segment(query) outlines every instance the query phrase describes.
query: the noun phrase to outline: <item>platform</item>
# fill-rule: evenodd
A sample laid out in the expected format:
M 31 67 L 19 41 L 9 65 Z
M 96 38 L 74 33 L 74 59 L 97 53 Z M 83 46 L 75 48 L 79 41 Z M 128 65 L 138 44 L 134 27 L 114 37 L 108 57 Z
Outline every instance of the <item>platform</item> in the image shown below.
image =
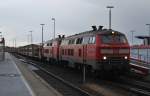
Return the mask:
M 10 55 L 9 53 L 5 53 L 6 56 L 4 61 L 0 61 L 0 96 L 61 96 L 57 91 L 52 88 L 47 87 L 47 86 L 42 83 L 41 82 L 41 81 L 36 78 L 35 77 L 33 73 L 32 73 L 24 67 L 23 68 L 23 63 L 22 65 L 20 61 L 16 62 L 15 58 Z M 19 66 L 17 64 L 18 62 Z M 22 73 L 23 72 L 25 73 Z M 37 88 L 34 88 L 35 87 Z
M 28 88 L 25 81 L 22 77 L 20 73 L 20 72 L 17 67 L 13 61 L 11 57 L 7 52 L 6 55 L 6 59 L 4 61 L 0 61 L 0 96 L 33 96 L 32 91 L 29 90 L 31 89 L 28 89 Z

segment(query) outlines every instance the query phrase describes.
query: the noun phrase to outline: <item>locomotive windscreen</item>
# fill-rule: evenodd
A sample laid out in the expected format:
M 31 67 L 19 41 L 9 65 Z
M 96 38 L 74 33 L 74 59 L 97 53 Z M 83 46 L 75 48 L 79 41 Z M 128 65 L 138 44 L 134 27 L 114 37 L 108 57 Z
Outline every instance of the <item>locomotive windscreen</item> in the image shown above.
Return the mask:
M 103 35 L 101 35 L 102 41 L 102 43 L 127 43 L 127 39 L 126 39 L 125 35 L 120 35 L 122 34 L 117 35 L 109 34 L 111 35 L 106 34 L 108 35 L 105 34 Z

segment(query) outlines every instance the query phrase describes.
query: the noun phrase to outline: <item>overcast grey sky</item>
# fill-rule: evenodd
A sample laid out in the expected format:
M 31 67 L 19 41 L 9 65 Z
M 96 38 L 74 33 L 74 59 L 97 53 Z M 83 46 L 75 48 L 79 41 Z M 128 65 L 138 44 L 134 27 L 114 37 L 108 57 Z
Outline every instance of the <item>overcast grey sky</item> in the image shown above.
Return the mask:
M 7 45 L 13 45 L 13 39 L 17 39 L 17 45 L 22 45 L 27 44 L 27 34 L 28 36 L 30 30 L 33 30 L 33 37 L 34 43 L 38 43 L 41 42 L 41 28 L 40 24 L 42 23 L 46 24 L 44 27 L 44 40 L 48 40 L 52 38 L 53 36 L 53 24 L 51 18 L 54 17 L 56 18 L 56 35 L 61 34 L 70 35 L 81 32 L 92 29 L 89 27 L 92 25 L 102 25 L 106 28 L 108 28 L 108 9 L 105 7 L 108 5 L 112 5 L 115 7 L 112 11 L 112 29 L 125 33 L 128 37 L 129 41 L 131 40 L 131 30 L 136 30 L 135 34 L 138 35 L 148 35 L 148 27 L 145 26 L 146 23 L 150 23 L 150 0 L 0 0 L 0 30 L 5 38 L 6 38 L 6 41 Z M 136 44 L 139 40 L 135 39 L 134 39 Z

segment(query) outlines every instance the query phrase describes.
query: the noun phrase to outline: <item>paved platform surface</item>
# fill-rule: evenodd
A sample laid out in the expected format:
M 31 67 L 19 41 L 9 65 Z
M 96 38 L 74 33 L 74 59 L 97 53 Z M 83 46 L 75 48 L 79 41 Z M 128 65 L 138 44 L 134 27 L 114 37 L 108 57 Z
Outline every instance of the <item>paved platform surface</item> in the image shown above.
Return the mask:
M 6 55 L 6 57 L 4 61 L 0 61 L 0 96 L 32 96 L 32 92 L 31 91 L 27 86 L 25 81 L 22 77 L 19 70 L 18 70 L 16 65 L 12 59 L 10 55 L 11 54 L 5 53 Z
M 37 76 L 36 75 L 34 72 L 32 72 L 28 66 L 29 65 L 22 62 L 21 62 L 9 53 L 5 53 L 6 55 L 6 59 L 4 61 L 0 61 L 0 96 L 62 96 L 62 95 L 45 82 L 44 83 L 43 79 Z
M 44 80 L 36 74 L 35 75 L 34 70 L 40 70 L 31 65 L 24 62 L 21 62 L 23 61 L 16 58 L 13 56 L 12 57 L 13 59 L 20 70 L 24 77 L 27 81 L 31 88 L 34 93 L 35 96 L 62 96 L 62 94 L 61 94 L 51 86 Z

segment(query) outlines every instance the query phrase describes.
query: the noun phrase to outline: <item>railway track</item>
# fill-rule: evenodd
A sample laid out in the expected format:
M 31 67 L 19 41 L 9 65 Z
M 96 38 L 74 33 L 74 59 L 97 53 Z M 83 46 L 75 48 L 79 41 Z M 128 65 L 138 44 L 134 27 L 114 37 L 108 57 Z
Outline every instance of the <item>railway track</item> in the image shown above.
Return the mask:
M 131 92 L 132 95 L 129 96 L 132 96 L 134 93 L 134 96 L 150 96 L 150 91 L 149 91 L 150 89 L 149 84 L 145 82 L 143 82 L 132 80 L 132 81 L 126 78 L 122 79 L 124 78 L 120 79 L 119 81 L 113 81 L 109 82 L 103 81 L 105 80 L 100 80 L 100 82 L 106 82 L 107 85 L 109 85 L 107 86 L 112 85 L 127 91 L 130 92 Z M 66 86 L 67 84 L 67 86 L 72 88 L 80 92 L 76 92 L 79 94 L 77 95 L 73 95 L 69 94 L 74 92 L 67 92 L 71 89 L 67 89 L 67 87 L 65 92 L 64 90 L 64 96 L 90 96 L 92 95 L 88 93 L 78 87 L 75 86 L 71 83 L 70 83 L 67 81 L 61 78 L 50 72 L 44 68 L 37 64 L 35 64 L 34 60 L 33 62 L 30 60 L 24 62 L 34 65 L 32 66 L 34 66 L 38 67 L 42 72 L 37 72 L 37 74 L 39 74 L 43 75 L 45 73 L 49 75 L 52 76 L 48 78 L 54 78 L 58 80 L 59 83 L 60 81 L 64 83 L 62 84 L 66 84 L 61 86 Z M 57 87 L 57 83 L 53 82 L 53 81 L 57 81 L 56 80 L 52 80 L 52 82 L 54 85 L 55 83 Z M 38 63 L 37 61 L 36 63 Z M 44 73 L 42 73 L 43 71 Z M 59 88 L 58 90 L 60 90 Z M 99 94 L 98 96 L 100 96 Z M 121 81 L 123 82 L 120 82 Z M 126 82 L 127 81 L 129 82 Z M 66 95 L 67 94 L 69 95 Z
M 108 82 L 106 81 L 106 83 L 115 86 L 125 90 L 131 93 L 132 95 L 129 96 L 132 96 L 133 95 L 133 96 L 150 96 L 150 90 L 147 89 L 147 87 L 144 86 L 141 86 L 138 84 L 138 86 L 137 85 L 133 85 L 133 84 L 127 84 L 127 83 L 123 83 L 123 82 L 116 82 L 116 81 L 115 82 L 110 82 L 109 80 Z M 145 90 L 146 89 L 146 90 Z
M 130 74 L 120 77 L 122 78 L 126 78 L 138 81 L 145 82 L 150 84 L 150 80 L 148 78 L 135 73 L 131 72 Z
M 136 87 L 138 87 L 148 91 L 150 91 L 150 83 L 148 82 L 144 82 L 140 80 L 138 80 L 131 78 L 133 79 L 125 77 L 121 77 L 120 80 L 122 82 L 127 84 L 132 85 Z
M 130 92 L 134 92 L 138 94 L 146 96 L 150 96 L 150 83 L 146 82 L 143 82 L 138 80 L 125 77 L 121 77 L 118 82 L 123 85 L 120 86 L 123 87 L 127 90 L 132 91 Z
M 61 78 L 52 73 L 48 71 L 42 67 L 30 61 L 20 60 L 26 63 L 30 64 L 39 69 L 40 70 L 36 70 L 35 73 L 36 73 L 43 78 L 52 86 L 62 94 L 65 96 L 94 96 L 85 91 L 77 87 Z
M 150 96 L 150 83 L 148 82 L 143 82 L 143 81 L 138 79 L 137 81 L 137 79 L 133 79 L 132 77 L 132 79 L 128 77 L 122 77 L 124 76 L 121 77 L 111 81 L 109 80 L 102 81 L 109 85 L 113 85 L 114 86 L 119 87 L 127 91 L 135 94 L 134 96 Z

